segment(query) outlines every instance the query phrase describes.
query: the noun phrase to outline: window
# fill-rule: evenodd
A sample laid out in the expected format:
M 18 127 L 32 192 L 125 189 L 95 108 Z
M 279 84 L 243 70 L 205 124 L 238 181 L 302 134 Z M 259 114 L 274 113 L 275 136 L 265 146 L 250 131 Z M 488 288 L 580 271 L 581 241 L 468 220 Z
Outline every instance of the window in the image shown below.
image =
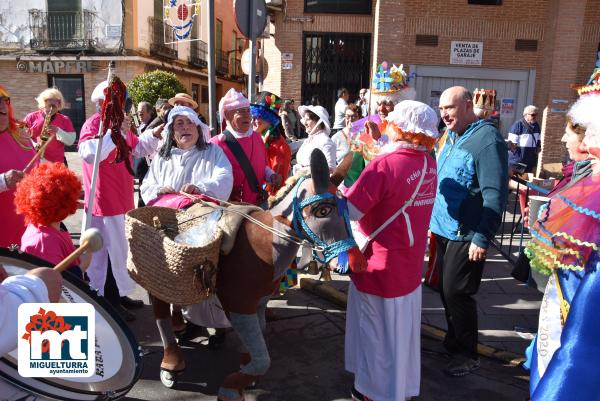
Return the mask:
M 193 83 L 191 86 L 191 95 L 193 99 L 196 103 L 200 103 L 199 98 L 199 85 Z
M 201 85 L 201 96 L 199 104 L 200 103 L 208 103 L 209 101 L 209 99 L 208 86 Z
M 372 0 L 305 0 L 304 13 L 328 13 L 351 14 L 371 14 Z
M 533 51 L 533 52 L 537 51 L 538 43 L 538 41 L 536 40 L 516 39 L 515 44 L 515 50 L 520 51 Z
M 416 37 L 416 43 L 414 43 L 418 46 L 430 46 L 434 47 L 438 46 L 438 36 L 436 35 L 421 35 L 417 34 Z
M 58 12 L 81 12 L 81 0 L 48 0 L 48 6 L 47 10 L 51 13 Z
M 502 5 L 502 0 L 468 0 L 468 4 L 479 5 Z

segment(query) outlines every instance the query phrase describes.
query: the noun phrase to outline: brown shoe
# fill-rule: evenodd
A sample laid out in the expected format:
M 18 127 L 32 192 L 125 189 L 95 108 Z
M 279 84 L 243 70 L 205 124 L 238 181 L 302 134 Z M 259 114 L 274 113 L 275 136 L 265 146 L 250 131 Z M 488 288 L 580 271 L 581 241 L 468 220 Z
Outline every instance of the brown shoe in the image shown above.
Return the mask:
M 164 354 L 163 358 L 161 362 L 161 369 L 167 370 L 173 372 L 179 372 L 185 370 L 185 361 L 178 344 L 171 344 L 166 348 L 164 350 Z

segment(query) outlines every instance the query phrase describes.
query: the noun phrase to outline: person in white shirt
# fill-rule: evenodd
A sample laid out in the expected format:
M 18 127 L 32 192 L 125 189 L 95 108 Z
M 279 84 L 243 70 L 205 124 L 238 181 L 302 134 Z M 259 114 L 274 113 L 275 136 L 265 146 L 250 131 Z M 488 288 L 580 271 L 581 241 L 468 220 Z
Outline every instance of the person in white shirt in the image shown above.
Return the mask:
M 338 90 L 338 99 L 335 105 L 334 112 L 334 122 L 332 130 L 334 134 L 345 127 L 345 119 L 344 115 L 347 105 L 348 107 L 349 93 L 346 88 L 342 88 Z
M 296 164 L 293 169 L 294 175 L 300 173 L 310 171 L 310 156 L 313 150 L 317 148 L 321 150 L 326 157 L 330 171 L 332 173 L 336 166 L 336 145 L 329 136 L 330 130 L 328 112 L 321 106 L 300 106 L 299 111 L 308 135 L 299 149 L 296 155 Z
M 219 146 L 209 143 L 209 128 L 199 120 L 196 113 L 190 108 L 183 106 L 175 106 L 169 114 L 168 121 L 165 127 L 166 137 L 165 143 L 152 163 L 140 189 L 143 200 L 147 203 L 166 193 L 184 192 L 192 194 L 204 194 L 218 199 L 225 200 L 229 199 L 233 184 L 233 175 L 231 165 L 226 155 Z

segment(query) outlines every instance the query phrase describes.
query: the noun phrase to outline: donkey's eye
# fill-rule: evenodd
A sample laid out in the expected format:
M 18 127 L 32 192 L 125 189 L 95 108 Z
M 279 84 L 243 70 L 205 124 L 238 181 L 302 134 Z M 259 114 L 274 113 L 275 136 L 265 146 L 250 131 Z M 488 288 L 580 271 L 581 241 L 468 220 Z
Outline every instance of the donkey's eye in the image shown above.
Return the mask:
M 329 204 L 324 204 L 319 206 L 312 211 L 313 215 L 317 218 L 322 218 L 326 217 L 330 214 L 333 209 L 333 206 Z

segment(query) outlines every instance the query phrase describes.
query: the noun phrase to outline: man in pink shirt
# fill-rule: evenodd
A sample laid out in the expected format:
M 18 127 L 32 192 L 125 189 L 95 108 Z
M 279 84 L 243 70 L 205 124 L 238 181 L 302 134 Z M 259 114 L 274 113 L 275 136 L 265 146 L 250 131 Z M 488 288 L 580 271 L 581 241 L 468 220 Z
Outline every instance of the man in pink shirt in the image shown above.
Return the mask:
M 221 100 L 219 104 L 219 112 L 222 120 L 226 121 L 226 129 L 219 135 L 210 140 L 219 146 L 224 151 L 232 166 L 234 178 L 233 189 L 229 200 L 259 205 L 266 201 L 267 193 L 263 187 L 266 182 L 270 182 L 274 186 L 278 186 L 283 178 L 268 167 L 266 150 L 261 135 L 253 131 L 251 126 L 252 118 L 250 112 L 250 103 L 244 95 L 232 88 L 227 93 Z
M 132 320 L 136 317 L 122 306 L 134 308 L 143 306 L 142 301 L 134 301 L 127 296 L 135 290 L 135 284 L 128 274 L 126 264 L 128 245 L 125 237 L 124 214 L 134 208 L 134 184 L 133 177 L 128 171 L 124 162 L 115 163 L 116 147 L 109 132 L 103 138 L 98 175 L 93 205 L 91 227 L 99 228 L 104 240 L 104 247 L 93 255 L 91 263 L 87 273 L 90 279 L 90 286 L 96 289 L 112 303 L 126 320 Z M 86 211 L 89 204 L 90 188 L 94 159 L 98 143 L 97 137 L 101 119 L 100 113 L 95 113 L 86 121 L 81 130 L 78 152 L 83 161 L 82 168 Z M 143 157 L 151 154 L 157 150 L 162 129 L 146 131 L 138 137 L 132 132 L 130 121 L 126 116 L 120 131 L 132 151 L 128 158 L 132 164 L 132 156 Z M 108 86 L 105 80 L 95 88 L 91 97 L 91 101 L 101 106 L 104 99 L 104 89 Z
M 55 137 L 48 145 L 44 153 L 44 159 L 48 161 L 62 163 L 65 161 L 64 154 L 64 149 L 65 145 L 70 146 L 75 142 L 76 136 L 75 130 L 71 121 L 68 116 L 60 113 L 64 106 L 64 98 L 61 92 L 55 88 L 48 88 L 40 93 L 36 99 L 38 103 L 38 110 L 27 115 L 24 120 L 28 128 L 33 141 L 41 145 L 41 141 L 40 137 L 44 125 L 45 119 L 48 113 L 55 113 L 51 118 L 47 131 L 47 135 Z
M 437 139 L 437 115 L 429 106 L 411 99 L 398 104 L 387 118 L 388 124 L 385 132 L 391 140 L 366 167 L 346 194 L 351 219 L 357 220 L 360 232 L 371 239 L 363 253 L 368 262 L 367 271 L 351 275 L 346 322 L 345 367 L 355 375 L 352 397 L 356 400 L 368 400 L 388 401 L 409 399 L 420 394 L 420 329 L 421 307 L 421 277 L 429 224 L 436 191 L 436 161 L 428 154 Z

